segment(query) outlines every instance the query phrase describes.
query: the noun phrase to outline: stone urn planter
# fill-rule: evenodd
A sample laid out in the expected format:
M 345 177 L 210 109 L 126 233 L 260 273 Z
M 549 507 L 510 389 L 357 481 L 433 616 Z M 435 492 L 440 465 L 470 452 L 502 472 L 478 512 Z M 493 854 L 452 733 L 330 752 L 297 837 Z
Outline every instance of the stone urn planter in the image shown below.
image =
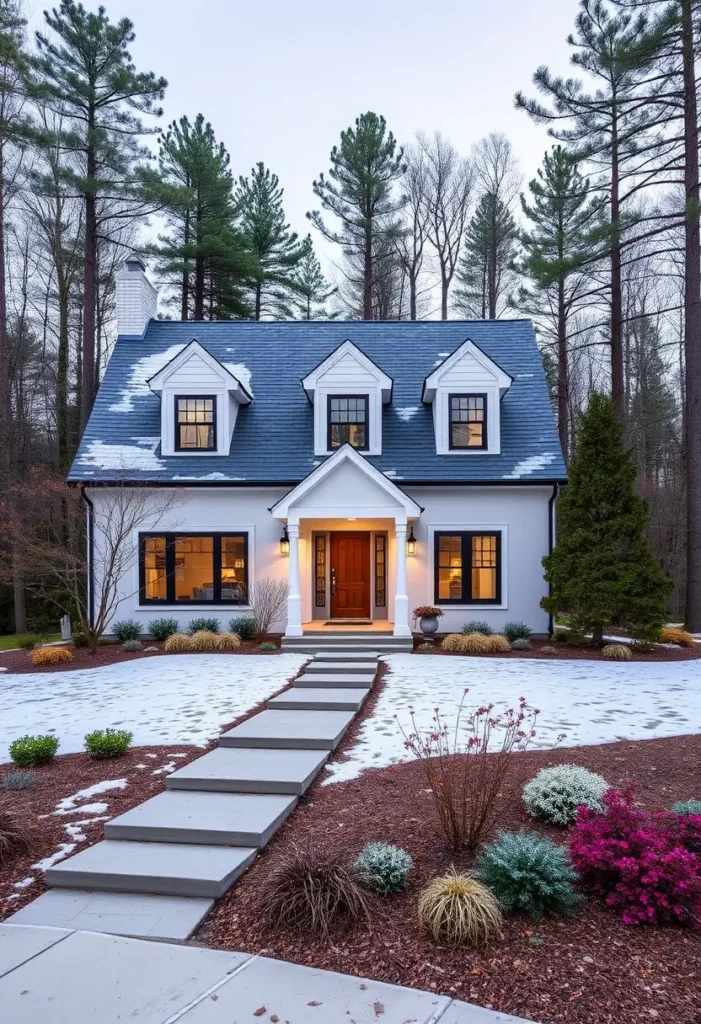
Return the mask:
M 443 614 L 442 609 L 431 606 L 422 606 L 414 610 L 414 620 L 419 622 L 419 628 L 424 636 L 429 636 L 435 634 L 438 628 L 438 620 Z

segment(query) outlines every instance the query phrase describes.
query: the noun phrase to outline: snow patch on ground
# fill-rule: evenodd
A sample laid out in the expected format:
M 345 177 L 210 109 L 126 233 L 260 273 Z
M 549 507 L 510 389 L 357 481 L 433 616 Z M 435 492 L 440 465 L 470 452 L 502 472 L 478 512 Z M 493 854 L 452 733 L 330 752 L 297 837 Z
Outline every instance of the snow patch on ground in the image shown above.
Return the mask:
M 540 455 L 530 457 L 517 463 L 510 474 L 504 474 L 503 479 L 518 479 L 524 476 L 527 476 L 545 467 L 555 460 L 556 454 L 547 452 Z
M 77 460 L 79 465 L 95 465 L 104 470 L 138 470 L 142 471 L 157 470 L 165 468 L 165 463 L 155 455 L 155 449 L 161 438 L 154 438 L 146 445 L 131 445 L 107 444 L 100 440 L 90 441 L 86 449 Z
M 75 849 L 78 843 L 74 842 L 62 843 L 54 853 L 33 864 L 32 867 L 41 871 L 45 871 L 51 868 L 55 864 L 69 856 Z
M 109 407 L 109 412 L 122 412 L 127 413 L 133 411 L 135 398 L 152 394 L 147 384 L 149 380 L 181 352 L 186 346 L 182 344 L 176 344 L 162 352 L 149 355 L 138 360 L 133 366 L 125 387 L 121 391 L 121 399 Z
M 405 422 L 409 422 L 419 411 L 419 406 L 409 406 L 405 407 L 400 407 L 395 410 L 399 418 Z
M 13 884 L 15 889 L 25 889 L 37 879 L 33 876 L 29 876 Z
M 98 727 L 127 729 L 133 733 L 133 745 L 203 745 L 217 737 L 223 726 L 248 711 L 285 685 L 288 679 L 296 675 L 307 657 L 300 654 L 287 653 L 268 657 L 260 655 L 173 655 L 156 657 L 145 663 L 142 659 L 95 668 L 54 673 L 5 674 L 0 689 L 0 762 L 9 760 L 9 744 L 20 735 L 53 732 L 60 738 L 59 754 L 83 751 L 85 734 Z
M 411 732 L 411 708 L 421 731 L 429 730 L 436 706 L 447 723 L 452 725 L 465 688 L 470 687 L 465 706 L 468 711 L 492 701 L 499 711 L 516 705 L 521 695 L 540 710 L 533 748 L 552 749 L 562 732 L 567 735 L 560 745 L 574 746 L 698 733 L 701 728 L 701 663 L 695 660 L 663 663 L 605 663 L 582 660 L 536 660 L 436 657 L 399 654 L 385 657 L 390 671 L 372 716 L 364 721 L 355 744 L 344 761 L 329 765 L 327 783 L 356 778 L 364 769 L 382 767 L 410 759 L 401 729 Z
M 91 814 L 94 807 L 99 808 L 95 813 L 101 813 L 108 805 L 99 803 L 77 806 L 80 802 L 102 793 L 117 789 L 121 790 L 127 787 L 127 778 L 119 778 L 121 779 L 104 780 L 83 789 L 70 796 L 60 799 L 53 813 L 60 815 L 70 813 L 78 808 L 81 812 L 89 810 Z

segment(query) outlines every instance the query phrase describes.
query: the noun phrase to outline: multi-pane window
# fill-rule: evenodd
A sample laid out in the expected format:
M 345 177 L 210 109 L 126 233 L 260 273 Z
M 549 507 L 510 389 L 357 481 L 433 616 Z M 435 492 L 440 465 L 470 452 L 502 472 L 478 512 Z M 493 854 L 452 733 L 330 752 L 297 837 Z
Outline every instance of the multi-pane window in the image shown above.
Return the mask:
M 175 404 L 176 419 L 175 428 L 175 451 L 216 451 L 216 398 L 209 396 L 196 397 L 175 397 Z
M 435 599 L 437 604 L 450 603 L 499 603 L 501 599 L 501 533 L 483 533 L 464 532 L 460 533 L 436 533 L 435 538 Z
M 325 608 L 326 604 L 326 536 L 322 534 L 315 535 L 315 606 L 318 608 Z
M 387 566 L 386 560 L 387 540 L 385 534 L 375 534 L 375 607 L 382 608 L 386 606 L 386 598 Z
M 347 443 L 360 450 L 368 448 L 368 395 L 357 395 L 355 396 L 328 396 L 328 449 L 335 449 Z
M 479 394 L 449 396 L 450 408 L 450 449 L 483 449 L 487 447 L 487 396 Z
M 140 596 L 142 603 L 180 604 L 184 603 L 247 604 L 247 534 L 169 534 L 142 535 L 140 539 Z

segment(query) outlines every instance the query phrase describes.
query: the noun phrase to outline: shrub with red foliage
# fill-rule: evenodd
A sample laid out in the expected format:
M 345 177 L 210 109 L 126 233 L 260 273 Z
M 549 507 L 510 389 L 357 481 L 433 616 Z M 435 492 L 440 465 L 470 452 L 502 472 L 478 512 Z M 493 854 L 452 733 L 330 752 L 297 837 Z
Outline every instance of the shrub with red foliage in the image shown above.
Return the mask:
M 606 904 L 619 912 L 624 923 L 629 925 L 670 923 L 691 924 L 701 915 L 701 815 L 650 814 L 634 806 L 632 787 L 627 787 L 622 793 L 610 788 L 604 795 L 605 813 L 600 814 L 583 806 L 579 810 L 570 840 L 570 854 L 573 865 L 584 881 L 593 886 L 595 892 L 604 897 Z

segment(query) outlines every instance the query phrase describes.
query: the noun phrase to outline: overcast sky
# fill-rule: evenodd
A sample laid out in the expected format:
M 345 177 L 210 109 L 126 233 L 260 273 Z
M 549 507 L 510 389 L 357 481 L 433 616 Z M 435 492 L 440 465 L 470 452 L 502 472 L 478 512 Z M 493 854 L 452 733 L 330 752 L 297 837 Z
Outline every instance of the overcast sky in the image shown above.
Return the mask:
M 513 107 L 514 93 L 520 88 L 530 93 L 534 69 L 544 62 L 558 72 L 567 72 L 569 55 L 566 37 L 573 27 L 578 0 L 355 0 L 347 3 L 333 0 L 103 0 L 112 21 L 126 15 L 135 23 L 136 39 L 132 51 L 136 67 L 168 78 L 163 124 L 186 113 L 191 118 L 202 111 L 230 153 L 234 174 L 248 174 L 253 163 L 261 160 L 277 174 L 285 190 L 285 209 L 294 229 L 305 234 L 310 227 L 304 215 L 315 204 L 311 184 L 320 171 L 328 171 L 330 149 L 360 113 L 370 110 L 383 115 L 399 142 L 409 141 L 417 130 L 440 130 L 466 155 L 473 143 L 491 131 L 503 131 L 511 141 L 527 181 L 535 172 L 549 143 L 546 132 Z M 32 30 L 41 24 L 44 3 L 28 0 Z M 82 0 L 88 8 L 97 8 L 91 0 Z

